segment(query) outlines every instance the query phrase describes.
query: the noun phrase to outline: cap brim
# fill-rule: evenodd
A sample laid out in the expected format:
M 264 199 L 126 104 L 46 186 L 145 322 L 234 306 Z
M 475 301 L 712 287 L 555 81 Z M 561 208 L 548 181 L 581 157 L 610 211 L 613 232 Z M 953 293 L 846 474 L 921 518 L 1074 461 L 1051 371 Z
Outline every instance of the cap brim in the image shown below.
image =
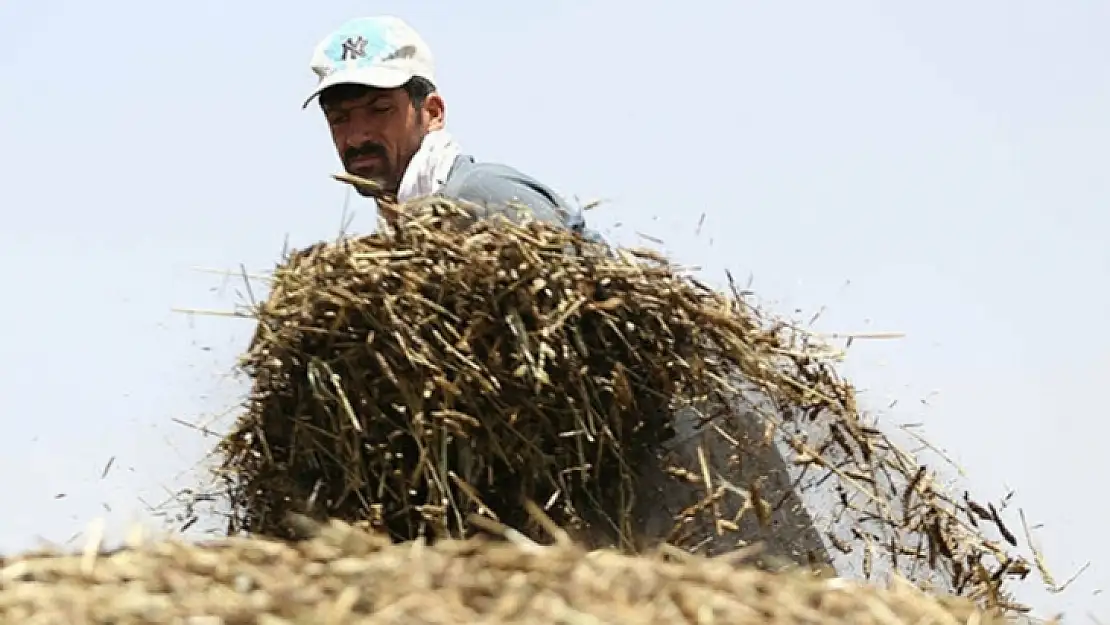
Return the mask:
M 375 88 L 388 89 L 400 87 L 410 80 L 414 74 L 408 71 L 389 67 L 369 67 L 365 68 L 338 71 L 328 76 L 322 80 L 304 102 L 302 108 L 307 108 L 309 104 L 325 90 L 330 87 L 343 84 L 356 84 Z

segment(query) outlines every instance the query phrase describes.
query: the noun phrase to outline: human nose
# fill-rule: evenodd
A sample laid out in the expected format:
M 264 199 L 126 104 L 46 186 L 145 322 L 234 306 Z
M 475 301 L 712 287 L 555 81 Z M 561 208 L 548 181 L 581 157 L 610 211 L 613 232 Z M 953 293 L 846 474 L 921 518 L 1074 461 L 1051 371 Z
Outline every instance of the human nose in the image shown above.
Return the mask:
M 360 114 L 355 114 L 348 127 L 348 135 L 355 146 L 376 140 L 377 134 L 375 125 L 364 115 Z
M 371 140 L 372 134 L 369 129 L 362 125 L 355 125 L 348 134 L 348 139 L 352 147 L 357 147 L 366 143 Z

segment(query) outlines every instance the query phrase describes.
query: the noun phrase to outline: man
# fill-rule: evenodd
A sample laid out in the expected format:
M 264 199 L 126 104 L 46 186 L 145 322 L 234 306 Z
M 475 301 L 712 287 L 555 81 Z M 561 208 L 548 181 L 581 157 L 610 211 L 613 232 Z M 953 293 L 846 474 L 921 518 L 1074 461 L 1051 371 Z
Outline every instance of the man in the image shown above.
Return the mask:
M 422 38 L 408 25 L 396 17 L 383 16 L 352 19 L 318 43 L 310 66 L 320 79 L 304 106 L 318 99 L 330 129 L 334 144 L 347 172 L 378 183 L 379 189 L 359 188 L 360 195 L 377 198 L 388 197 L 401 201 L 436 194 L 469 202 L 489 214 L 501 214 L 518 219 L 524 206 L 535 219 L 561 225 L 586 233 L 580 211 L 572 210 L 557 193 L 534 179 L 508 166 L 479 162 L 462 152 L 445 127 L 446 103 L 437 90 L 432 53 Z

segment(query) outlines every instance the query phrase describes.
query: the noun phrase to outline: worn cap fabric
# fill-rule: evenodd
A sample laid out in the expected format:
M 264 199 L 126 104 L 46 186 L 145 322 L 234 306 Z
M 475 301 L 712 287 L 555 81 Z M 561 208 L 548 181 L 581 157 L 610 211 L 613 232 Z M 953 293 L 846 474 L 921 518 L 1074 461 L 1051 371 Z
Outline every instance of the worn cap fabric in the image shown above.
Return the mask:
M 353 18 L 327 36 L 316 46 L 311 63 L 312 69 L 320 81 L 304 103 L 305 108 L 326 88 L 340 84 L 356 84 L 379 88 L 397 88 L 415 77 L 421 77 L 435 83 L 433 57 L 427 44 L 411 27 L 399 18 L 388 16 Z

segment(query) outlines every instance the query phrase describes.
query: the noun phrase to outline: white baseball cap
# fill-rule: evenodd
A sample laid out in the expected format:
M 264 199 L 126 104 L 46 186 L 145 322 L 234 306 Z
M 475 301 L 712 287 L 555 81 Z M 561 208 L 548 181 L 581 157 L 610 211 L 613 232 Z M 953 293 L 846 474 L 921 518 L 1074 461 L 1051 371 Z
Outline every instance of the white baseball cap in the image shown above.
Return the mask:
M 400 87 L 414 77 L 421 77 L 435 84 L 433 56 L 427 44 L 409 25 L 399 18 L 388 16 L 353 18 L 324 38 L 315 48 L 310 67 L 320 80 L 304 104 L 305 108 L 326 88 L 339 84 L 355 84 L 386 89 Z

